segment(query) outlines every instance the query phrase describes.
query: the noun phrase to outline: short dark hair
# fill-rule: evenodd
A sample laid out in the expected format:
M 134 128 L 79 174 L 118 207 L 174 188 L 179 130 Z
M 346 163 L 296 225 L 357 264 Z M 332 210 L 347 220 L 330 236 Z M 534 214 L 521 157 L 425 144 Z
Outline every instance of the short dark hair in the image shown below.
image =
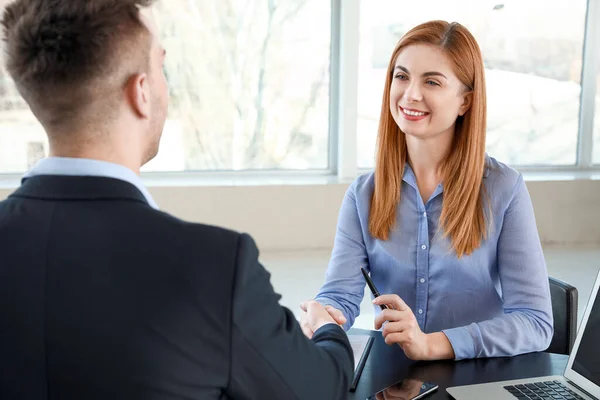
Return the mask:
M 19 91 L 41 123 L 48 129 L 73 124 L 86 123 L 89 115 L 111 118 L 106 114 L 116 109 L 117 97 L 132 74 L 143 72 L 149 67 L 151 35 L 140 18 L 139 10 L 152 4 L 155 0 L 15 0 L 5 8 L 1 21 L 4 31 L 6 66 Z

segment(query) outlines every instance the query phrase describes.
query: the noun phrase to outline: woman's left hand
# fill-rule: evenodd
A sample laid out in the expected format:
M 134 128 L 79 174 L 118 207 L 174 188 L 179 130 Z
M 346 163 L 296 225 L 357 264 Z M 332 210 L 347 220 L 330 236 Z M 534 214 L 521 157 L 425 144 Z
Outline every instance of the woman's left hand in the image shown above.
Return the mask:
M 395 294 L 388 294 L 379 296 L 373 300 L 373 304 L 380 305 L 386 305 L 391 308 L 383 310 L 375 319 L 375 329 L 378 330 L 384 325 L 382 333 L 385 340 L 386 344 L 390 345 L 396 343 L 402 348 L 408 358 L 414 360 L 425 360 L 429 359 L 429 350 L 428 335 L 422 332 L 420 328 L 413 312 L 399 296 Z

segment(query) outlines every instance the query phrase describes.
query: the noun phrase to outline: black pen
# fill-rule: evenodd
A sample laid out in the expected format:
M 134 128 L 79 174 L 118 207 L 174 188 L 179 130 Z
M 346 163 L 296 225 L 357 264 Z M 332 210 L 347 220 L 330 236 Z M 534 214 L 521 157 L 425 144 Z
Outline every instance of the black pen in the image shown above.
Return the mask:
M 379 297 L 381 295 L 380 294 L 375 286 L 368 273 L 365 269 L 361 267 L 361 270 L 363 275 L 370 290 L 375 298 Z M 386 305 L 384 304 L 379 306 L 383 310 L 390 308 Z

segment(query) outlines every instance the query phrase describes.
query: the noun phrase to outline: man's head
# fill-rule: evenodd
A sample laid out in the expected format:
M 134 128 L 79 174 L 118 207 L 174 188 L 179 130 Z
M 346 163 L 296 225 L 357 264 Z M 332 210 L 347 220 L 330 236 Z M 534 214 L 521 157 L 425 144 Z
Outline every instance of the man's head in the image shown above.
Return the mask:
M 19 91 L 49 135 L 51 145 L 76 147 L 94 143 L 101 143 L 115 133 L 110 130 L 119 129 L 127 132 L 129 142 L 134 143 L 142 165 L 156 155 L 167 112 L 168 91 L 162 68 L 164 53 L 150 18 L 146 17 L 140 10 L 151 5 L 154 0 L 16 0 L 6 7 L 1 22 L 4 28 L 7 68 Z

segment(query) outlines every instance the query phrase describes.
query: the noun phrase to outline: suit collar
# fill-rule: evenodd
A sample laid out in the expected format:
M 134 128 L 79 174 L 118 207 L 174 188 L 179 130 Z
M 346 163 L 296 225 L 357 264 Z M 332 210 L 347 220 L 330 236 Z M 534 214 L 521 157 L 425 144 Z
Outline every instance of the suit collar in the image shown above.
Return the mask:
M 74 176 L 52 175 L 39 175 L 26 178 L 24 178 L 22 184 L 10 197 L 33 198 L 47 200 L 130 200 L 149 205 L 145 197 L 135 185 L 118 179 L 94 176 Z
M 129 183 L 135 186 L 144 196 L 147 202 L 154 208 L 158 209 L 158 207 L 139 176 L 131 170 L 122 165 L 104 161 L 92 159 L 60 157 L 48 157 L 41 160 L 29 171 L 25 174 L 24 179 L 30 178 L 34 176 L 45 175 L 86 176 L 92 176 L 118 179 Z

